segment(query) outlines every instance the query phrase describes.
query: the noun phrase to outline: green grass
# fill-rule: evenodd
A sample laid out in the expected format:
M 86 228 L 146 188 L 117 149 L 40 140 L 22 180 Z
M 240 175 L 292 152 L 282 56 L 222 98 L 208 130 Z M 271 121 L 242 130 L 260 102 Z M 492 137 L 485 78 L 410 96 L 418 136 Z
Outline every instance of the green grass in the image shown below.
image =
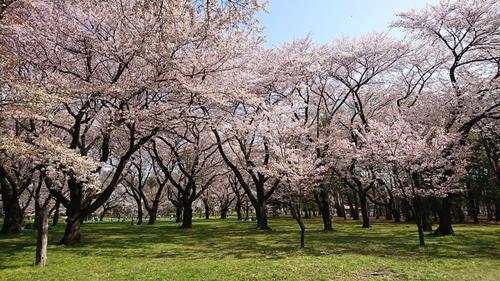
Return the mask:
M 426 248 L 418 248 L 418 239 L 415 226 L 411 224 L 376 223 L 369 229 L 362 229 L 358 222 L 334 222 L 335 232 L 322 232 L 320 220 L 307 220 L 306 249 L 298 250 L 299 237 L 298 226 L 288 217 L 270 220 L 271 231 L 256 231 L 253 224 L 229 220 L 194 221 L 193 229 L 180 229 L 173 222 L 161 222 L 157 225 L 132 226 L 128 223 L 88 223 L 82 226 L 83 244 L 73 247 L 64 247 L 56 243 L 63 233 L 63 224 L 53 229 L 49 235 L 48 266 L 41 269 L 33 266 L 35 251 L 35 232 L 27 230 L 18 236 L 0 236 L 0 280 L 316 280 L 500 280 L 500 225 L 454 225 L 456 235 L 445 237 L 426 236 Z M 387 276 L 366 277 L 366 272 L 384 269 L 391 273 Z

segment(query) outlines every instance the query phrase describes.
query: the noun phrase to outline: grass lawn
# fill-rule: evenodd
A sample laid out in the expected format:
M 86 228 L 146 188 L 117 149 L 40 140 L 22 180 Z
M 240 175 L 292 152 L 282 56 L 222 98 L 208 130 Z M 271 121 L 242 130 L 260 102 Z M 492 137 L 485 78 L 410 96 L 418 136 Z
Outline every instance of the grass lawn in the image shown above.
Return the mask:
M 415 224 L 374 223 L 370 229 L 361 229 L 359 222 L 334 222 L 335 232 L 322 232 L 320 220 L 314 219 L 306 220 L 306 249 L 298 250 L 299 236 L 298 226 L 289 218 L 270 219 L 271 231 L 256 231 L 253 223 L 239 222 L 233 219 L 224 220 L 194 221 L 192 229 L 180 229 L 174 222 L 161 222 L 157 225 L 132 226 L 128 223 L 87 223 L 82 226 L 83 244 L 73 247 L 56 245 L 63 232 L 63 224 L 53 229 L 49 232 L 48 267 L 41 269 L 33 266 L 35 251 L 35 231 L 26 230 L 19 236 L 0 236 L 0 280 L 227 280 L 439 280 L 500 280 L 500 225 L 454 225 L 456 235 L 445 237 L 426 236 L 426 247 L 420 250 Z M 383 269 L 388 275 L 367 277 L 367 273 Z

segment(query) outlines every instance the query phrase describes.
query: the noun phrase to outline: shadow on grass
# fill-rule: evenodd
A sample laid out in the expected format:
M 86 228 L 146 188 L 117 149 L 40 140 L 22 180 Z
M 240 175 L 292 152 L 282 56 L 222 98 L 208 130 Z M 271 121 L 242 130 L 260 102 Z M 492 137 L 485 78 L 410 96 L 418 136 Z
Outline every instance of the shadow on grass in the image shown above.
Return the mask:
M 298 226 L 288 218 L 271 219 L 272 231 L 260 231 L 255 229 L 253 223 L 246 223 L 233 220 L 220 220 L 196 221 L 192 229 L 179 229 L 177 224 L 169 222 L 161 222 L 156 225 L 132 226 L 128 223 L 86 223 L 82 228 L 82 244 L 71 247 L 56 245 L 63 232 L 63 224 L 50 231 L 49 254 L 70 254 L 74 256 L 103 256 L 107 257 L 171 259 L 178 258 L 189 260 L 234 258 L 239 259 L 283 259 L 290 256 L 314 256 L 352 254 L 399 259 L 404 258 L 443 258 L 460 259 L 477 258 L 500 259 L 498 247 L 500 240 L 498 233 L 499 226 L 491 225 L 471 225 L 455 226 L 457 235 L 442 237 L 426 236 L 426 248 L 419 249 L 416 228 L 413 224 L 375 223 L 370 229 L 362 229 L 357 222 L 347 222 L 335 223 L 336 232 L 325 232 L 321 230 L 321 222 L 315 219 L 307 220 L 306 241 L 306 249 L 298 250 L 299 236 Z M 36 231 L 25 231 L 20 235 L 0 236 L 0 269 L 27 265 L 22 263 L 6 263 L 16 255 L 34 255 Z

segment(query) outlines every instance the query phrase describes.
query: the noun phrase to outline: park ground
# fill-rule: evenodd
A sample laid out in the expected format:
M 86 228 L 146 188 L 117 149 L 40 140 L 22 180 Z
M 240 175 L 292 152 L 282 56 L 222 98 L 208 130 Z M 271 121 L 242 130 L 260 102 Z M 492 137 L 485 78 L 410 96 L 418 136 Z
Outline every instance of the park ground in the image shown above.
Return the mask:
M 426 236 L 426 245 L 423 249 L 418 247 L 418 239 L 415 224 L 376 222 L 368 229 L 361 229 L 359 222 L 347 221 L 334 221 L 334 232 L 322 232 L 321 223 L 318 219 L 306 219 L 306 248 L 300 251 L 298 226 L 289 218 L 270 219 L 271 231 L 255 231 L 253 223 L 219 219 L 195 220 L 192 229 L 181 229 L 173 222 L 161 221 L 156 225 L 133 226 L 128 222 L 85 223 L 82 228 L 82 245 L 71 247 L 57 245 L 58 238 L 62 236 L 64 225 L 60 224 L 49 232 L 48 267 L 38 268 L 33 265 L 35 253 L 35 230 L 25 230 L 18 236 L 0 236 L 0 280 L 222 280 L 482 280 L 500 280 L 500 225 L 490 224 L 454 224 L 455 235 L 444 237 Z

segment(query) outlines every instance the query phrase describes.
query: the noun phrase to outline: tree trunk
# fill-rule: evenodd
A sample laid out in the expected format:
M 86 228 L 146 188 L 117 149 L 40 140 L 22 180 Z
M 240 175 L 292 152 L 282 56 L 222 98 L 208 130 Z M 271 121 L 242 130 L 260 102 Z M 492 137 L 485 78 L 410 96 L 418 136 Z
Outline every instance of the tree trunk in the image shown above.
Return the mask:
M 413 214 L 410 207 L 408 202 L 405 201 L 407 200 L 403 200 L 402 207 L 403 214 L 405 218 L 405 222 L 409 222 L 413 220 Z
M 500 220 L 500 195 L 497 194 L 497 197 L 495 201 L 495 221 L 499 222 Z
M 19 199 L 8 183 L 4 179 L 0 179 L 1 190 L 3 206 L 4 217 L 2 229 L 0 233 L 5 234 L 15 234 L 20 232 L 23 219 L 22 212 L 19 202 Z
M 143 221 L 143 215 L 142 200 L 140 199 L 136 199 L 137 211 L 137 225 L 141 225 Z
M 60 241 L 61 244 L 68 245 L 74 245 L 80 243 L 80 228 L 82 221 L 78 215 L 72 215 L 67 217 L 65 232 L 63 237 Z
M 192 226 L 192 202 L 186 199 L 184 203 L 183 209 L 183 213 L 182 217 L 183 217 L 181 228 L 191 228 Z
M 261 201 L 257 202 L 257 206 L 254 206 L 256 214 L 257 224 L 257 229 L 264 230 L 268 230 L 270 229 L 268 225 L 267 214 L 267 209 L 266 202 L 263 200 L 259 200 Z
M 324 229 L 324 231 L 332 231 L 333 229 L 332 224 L 332 220 L 330 206 L 328 193 L 322 185 L 319 190 L 314 193 L 317 205 L 318 205 L 320 213 L 321 213 Z
M 423 217 L 422 213 L 419 213 L 417 216 L 417 223 L 418 231 L 419 241 L 419 245 L 420 247 L 424 247 L 425 245 L 424 236 L 423 221 Z
M 290 207 L 292 214 L 292 216 L 296 221 L 299 225 L 301 231 L 300 242 L 300 247 L 302 250 L 305 246 L 305 227 L 300 211 L 300 205 L 295 207 L 293 203 L 289 204 L 291 205 Z
M 207 221 L 210 217 L 210 207 L 207 200 L 203 200 L 204 207 L 205 213 L 205 218 Z
M 222 205 L 221 209 L 220 218 L 223 219 L 227 219 L 228 215 L 228 212 L 229 206 L 225 205 Z
M 57 225 L 59 221 L 60 209 L 60 202 L 56 202 L 55 210 L 54 213 L 52 221 L 52 225 L 55 226 Z
M 438 213 L 439 217 L 439 227 L 435 230 L 434 234 L 438 236 L 442 236 L 449 235 L 453 234 L 454 231 L 453 231 L 451 219 L 451 211 L 450 200 L 449 196 L 442 199 L 442 205 Z
M 180 202 L 176 207 L 176 218 L 175 222 L 178 223 L 180 223 L 182 221 L 183 209 L 181 204 L 180 206 Z
M 158 206 L 153 205 L 153 206 L 148 213 L 149 215 L 148 225 L 152 225 L 156 223 L 157 218 Z
M 101 221 L 103 221 L 108 210 L 106 209 L 108 208 L 103 207 L 103 211 L 101 213 L 99 217 L 99 221 L 103 222 Z
M 370 226 L 369 222 L 369 218 L 367 206 L 367 199 L 366 194 L 365 194 L 362 192 L 359 193 L 361 209 L 363 223 L 362 226 L 364 228 L 369 228 Z
M 80 243 L 80 227 L 82 222 L 84 218 L 81 213 L 82 211 L 82 186 L 73 179 L 69 179 L 68 184 L 70 191 L 70 201 L 68 206 L 66 209 L 66 216 L 67 216 L 65 232 L 64 235 L 60 241 L 61 244 L 68 245 L 74 245 Z
M 36 253 L 36 261 L 35 263 L 41 267 L 45 267 L 47 260 L 47 256 L 48 234 L 48 213 L 47 206 L 44 206 L 38 210 L 37 240 Z
M 384 211 L 385 213 L 385 219 L 388 220 L 393 220 L 393 214 L 391 208 L 390 208 L 386 206 Z
M 238 196 L 236 199 L 236 201 L 235 210 L 237 214 L 237 220 L 242 220 L 242 215 L 241 211 L 242 207 L 241 200 Z

